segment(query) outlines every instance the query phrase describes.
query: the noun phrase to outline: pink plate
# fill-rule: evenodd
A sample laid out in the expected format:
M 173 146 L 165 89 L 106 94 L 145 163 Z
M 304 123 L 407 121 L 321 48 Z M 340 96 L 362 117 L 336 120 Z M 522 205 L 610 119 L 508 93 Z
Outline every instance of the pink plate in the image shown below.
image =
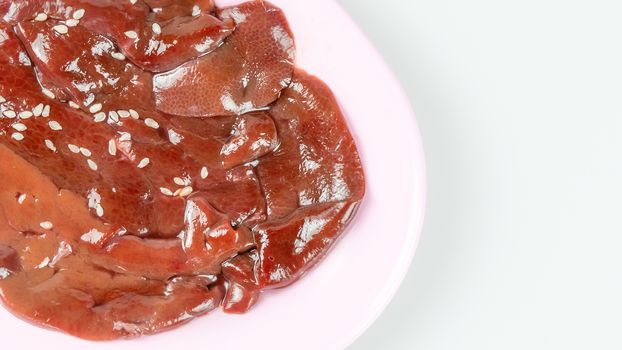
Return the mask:
M 376 318 L 394 295 L 410 264 L 416 248 L 424 215 L 425 197 L 425 168 L 423 150 L 416 122 L 407 100 L 398 83 L 377 52 L 349 17 L 334 0 L 301 1 L 297 0 L 272 0 L 283 8 L 289 19 L 297 41 L 300 66 L 323 79 L 331 86 L 345 111 L 351 128 L 357 140 L 367 175 L 368 192 L 357 218 L 337 246 L 320 265 L 291 287 L 281 290 L 265 293 L 260 302 L 250 313 L 240 316 L 226 315 L 219 311 L 198 319 L 174 331 L 135 340 L 106 343 L 90 343 L 63 334 L 42 330 L 17 319 L 0 307 L 0 342 L 5 345 L 21 344 L 20 349 L 147 349 L 154 350 L 167 349 L 343 349 L 355 340 Z M 216 1 L 221 5 L 241 2 L 240 1 Z

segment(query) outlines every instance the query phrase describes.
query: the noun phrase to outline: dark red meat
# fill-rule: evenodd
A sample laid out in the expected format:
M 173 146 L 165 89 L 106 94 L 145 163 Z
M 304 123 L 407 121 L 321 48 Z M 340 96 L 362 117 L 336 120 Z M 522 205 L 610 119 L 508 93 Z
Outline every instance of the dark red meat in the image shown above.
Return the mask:
M 0 227 L 0 299 L 10 311 L 29 321 L 87 339 L 104 340 L 158 333 L 178 326 L 221 306 L 226 313 L 245 313 L 258 301 L 263 290 L 286 286 L 299 278 L 331 249 L 355 214 L 364 193 L 364 174 L 353 139 L 331 90 L 319 80 L 294 67 L 295 51 L 293 37 L 283 12 L 265 1 L 253 1 L 229 8 L 216 8 L 211 0 L 28 0 L 0 2 Z

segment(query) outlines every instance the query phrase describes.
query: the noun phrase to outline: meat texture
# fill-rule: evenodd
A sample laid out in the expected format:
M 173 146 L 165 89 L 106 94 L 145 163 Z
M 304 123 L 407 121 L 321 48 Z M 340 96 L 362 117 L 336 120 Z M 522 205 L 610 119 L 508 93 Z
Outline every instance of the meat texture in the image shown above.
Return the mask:
M 333 94 L 323 82 L 296 67 L 294 38 L 283 12 L 268 2 L 254 1 L 218 9 L 211 0 L 28 0 L 0 2 L 0 178 L 0 299 L 11 312 L 33 323 L 86 339 L 106 340 L 157 333 L 179 326 L 220 306 L 227 313 L 245 313 L 258 302 L 263 291 L 290 285 L 326 255 L 353 218 L 365 192 L 364 174 L 355 143 Z

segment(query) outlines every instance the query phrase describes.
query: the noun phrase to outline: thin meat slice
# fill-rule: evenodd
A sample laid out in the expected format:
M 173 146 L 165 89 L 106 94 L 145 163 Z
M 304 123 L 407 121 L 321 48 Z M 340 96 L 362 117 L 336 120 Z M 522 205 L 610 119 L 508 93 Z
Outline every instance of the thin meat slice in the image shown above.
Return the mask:
M 46 268 L 33 271 L 29 275 L 21 274 L 0 282 L 3 302 L 11 311 L 32 322 L 90 340 L 109 340 L 156 333 L 177 327 L 216 308 L 222 298 L 222 289 L 218 287 L 209 288 L 200 280 L 184 278 L 178 278 L 166 283 L 165 287 L 158 293 L 141 294 L 128 291 L 107 302 L 98 304 L 90 293 L 84 291 L 85 286 L 82 282 L 65 278 L 66 273 L 62 271 L 54 276 L 53 269 Z M 130 284 L 135 287 L 150 282 L 140 278 L 135 278 Z M 115 277 L 108 278 L 109 288 L 121 287 Z M 35 283 L 38 278 L 42 283 Z
M 223 275 L 229 284 L 224 298 L 222 303 L 225 313 L 238 314 L 244 313 L 254 306 L 258 299 L 261 291 L 255 272 L 259 258 L 258 252 L 254 250 L 247 253 L 239 255 L 223 263 Z
M 171 142 L 185 149 L 188 154 L 198 161 L 212 168 L 221 168 L 229 169 L 255 160 L 267 154 L 276 148 L 278 144 L 277 130 L 271 117 L 266 112 L 258 112 L 232 117 L 202 118 L 188 118 L 178 117 L 170 119 L 168 134 Z
M 270 113 L 274 117 L 282 143 L 275 152 L 261 159 L 257 170 L 267 201 L 267 212 L 269 219 L 254 228 L 255 238 L 260 259 L 257 273 L 261 287 L 281 287 L 292 283 L 326 254 L 339 237 L 355 213 L 364 193 L 365 188 L 363 171 L 354 141 L 348 130 L 343 115 L 330 90 L 323 82 L 297 69 L 290 87 L 286 89 Z
M 221 115 L 238 115 L 268 106 L 278 98 L 280 91 L 288 85 L 291 79 L 295 57 L 295 50 L 293 37 L 285 17 L 281 10 L 267 2 L 261 1 L 251 1 L 238 6 L 223 9 L 218 13 L 222 20 L 235 20 L 236 29 L 217 50 L 199 59 L 187 63 L 169 72 L 154 75 L 154 92 L 158 109 L 168 114 L 201 117 L 209 117 Z
M 180 238 L 170 239 L 143 239 L 132 236 L 124 236 L 111 239 L 104 248 L 106 254 L 98 254 L 92 257 L 96 263 L 118 272 L 130 271 L 140 275 L 158 279 L 166 279 L 179 275 L 220 275 L 222 262 L 242 251 L 247 250 L 254 244 L 252 234 L 247 228 L 243 227 L 236 230 L 231 225 L 226 215 L 218 212 L 204 199 L 200 197 L 193 197 L 187 204 L 184 216 L 185 222 Z
M 340 202 L 348 200 L 359 200 L 364 194 L 364 174 L 354 140 L 349 131 L 341 110 L 329 88 L 318 79 L 300 70 L 296 70 L 291 86 L 283 91 L 282 96 L 270 112 L 276 123 L 280 140 L 280 146 L 275 152 L 261 159 L 257 169 L 267 200 L 267 212 L 270 218 L 282 218 L 300 207 L 329 202 Z
M 43 22 L 22 22 L 17 27 L 17 33 L 28 51 L 41 75 L 52 84 L 65 92 L 86 112 L 92 113 L 94 118 L 100 121 L 108 119 L 109 112 L 118 109 L 128 110 L 146 108 L 151 105 L 151 76 L 125 61 L 119 60 L 113 57 L 117 50 L 113 42 L 103 36 L 94 33 L 81 26 L 70 28 L 67 33 L 59 33 L 56 28 L 61 23 L 50 20 Z M 103 120 L 95 118 L 98 113 L 104 113 Z M 51 85 L 45 87 L 51 90 Z
M 213 5 L 211 1 L 204 0 L 198 1 L 194 4 L 184 0 L 177 3 L 170 1 L 152 1 L 153 6 L 160 2 L 163 7 L 150 7 L 141 0 L 133 4 L 129 1 L 109 0 L 29 0 L 8 4 L 0 4 L 0 14 L 10 24 L 22 23 L 34 19 L 38 14 L 45 13 L 47 17 L 72 28 L 77 25 L 99 34 L 107 36 L 120 47 L 120 57 L 126 56 L 143 70 L 161 72 L 174 68 L 186 62 L 211 52 L 234 30 L 233 20 L 220 20 L 213 15 Z

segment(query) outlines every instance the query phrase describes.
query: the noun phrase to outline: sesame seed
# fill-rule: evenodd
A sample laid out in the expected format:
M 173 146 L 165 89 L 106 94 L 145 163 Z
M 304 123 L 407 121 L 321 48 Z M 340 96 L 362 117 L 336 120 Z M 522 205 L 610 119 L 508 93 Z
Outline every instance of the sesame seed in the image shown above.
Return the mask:
M 179 194 L 182 190 L 181 188 L 179 189 L 178 189 L 174 192 L 173 196 L 178 196 Z
M 14 118 L 18 115 L 13 111 L 11 110 L 7 110 L 3 112 L 3 115 L 8 118 Z
M 11 136 L 14 140 L 19 141 L 23 140 L 24 138 L 23 134 L 19 133 L 20 132 L 16 132 L 11 135 Z
M 118 113 L 114 111 L 110 111 L 108 114 L 108 117 L 115 122 L 119 122 L 119 117 Z
M 44 106 L 41 102 L 40 104 L 39 104 L 33 108 L 32 113 L 33 111 L 34 116 L 38 117 L 41 116 L 42 112 L 43 112 Z
M 133 109 L 129 109 L 130 116 L 134 119 L 139 119 L 139 113 Z
M 189 195 L 193 192 L 193 188 L 189 186 L 188 186 L 184 188 L 179 192 L 179 196 L 181 197 L 185 197 Z
M 51 140 L 46 139 L 44 142 L 47 148 L 54 152 L 58 151 L 57 150 L 54 144 Z
M 53 28 L 56 32 L 60 34 L 64 34 L 68 33 L 68 27 L 66 25 L 60 24 L 53 27 Z
M 75 19 L 68 19 L 70 20 L 66 20 L 65 23 L 68 27 L 74 27 L 78 25 L 79 24 L 79 20 Z
M 85 107 L 86 106 L 87 107 L 94 102 L 95 96 L 94 94 L 90 93 L 87 97 L 83 103 Z
M 201 14 L 201 10 L 199 6 L 198 5 L 194 5 L 192 9 L 192 16 L 197 16 Z
M 43 110 L 42 112 L 42 116 L 47 118 L 48 116 L 49 118 L 50 112 L 50 105 L 46 105 Z
M 96 163 L 90 159 L 88 159 L 87 162 L 88 165 L 91 170 L 96 171 L 98 170 L 98 167 Z
M 76 154 L 80 153 L 80 148 L 77 146 L 73 144 L 68 144 L 68 147 L 71 152 Z
M 121 118 L 128 118 L 130 115 L 129 111 L 123 110 L 119 110 L 118 113 Z
M 69 101 L 69 106 L 74 109 L 78 109 L 81 107 L 78 104 L 72 101 Z
M 148 158 L 143 158 L 138 165 L 138 168 L 142 169 L 149 165 L 150 161 L 150 159 Z
M 163 194 L 169 196 L 173 196 L 173 192 L 170 189 L 162 187 L 161 186 L 160 190 Z
M 127 31 L 123 34 L 125 34 L 125 36 L 131 39 L 136 39 L 138 38 L 138 34 L 134 31 Z
M 28 119 L 32 117 L 33 115 L 34 114 L 30 111 L 21 111 L 18 116 L 22 119 Z
M 137 0 L 130 0 L 130 3 L 134 5 L 135 4 L 137 3 Z
M 96 113 L 102 110 L 102 105 L 101 103 L 97 103 L 90 106 L 89 111 L 91 113 Z
M 202 179 L 206 179 L 208 176 L 208 169 L 207 167 L 203 167 L 201 170 L 201 177 Z
M 186 184 L 184 180 L 178 177 L 175 177 L 173 180 L 175 184 L 179 185 L 180 186 L 185 186 Z
M 52 230 L 53 228 L 53 224 L 51 222 L 47 221 L 40 223 L 40 227 L 46 230 Z
M 100 205 L 99 204 L 96 208 L 96 213 L 98 216 L 99 217 L 103 217 L 104 213 L 104 210 L 102 206 Z
M 90 150 L 86 148 L 80 147 L 80 153 L 86 157 L 90 157 L 92 154 Z
M 27 126 L 21 123 L 16 123 L 12 125 L 13 128 L 18 131 L 23 131 L 27 130 Z
M 147 126 L 154 129 L 158 129 L 159 128 L 159 124 L 154 120 L 150 118 L 146 118 L 144 122 Z
M 114 140 L 109 140 L 108 147 L 108 151 L 110 155 L 114 156 L 117 154 L 117 150 L 116 143 Z
M 6 99 L 2 96 L 0 94 L 0 103 L 2 103 L 6 102 Z
M 20 195 L 17 200 L 20 205 L 24 203 L 24 201 L 27 199 L 27 195 L 25 194 L 20 194 Z
M 85 12 L 85 10 L 83 9 L 77 9 L 73 14 L 73 18 L 77 20 L 79 20 L 84 16 Z
M 152 29 L 155 34 L 157 35 L 161 34 L 161 26 L 157 23 L 153 23 L 152 25 Z
M 43 94 L 52 99 L 55 99 L 55 94 L 51 91 L 47 89 L 44 88 L 42 91 Z
M 62 130 L 62 126 L 56 121 L 51 121 L 48 123 L 50 128 L 55 131 L 59 131 Z
M 119 137 L 119 141 L 130 141 L 132 138 L 130 133 L 124 132 L 120 132 L 121 136 Z
M 114 52 L 110 55 L 115 59 L 122 61 L 126 59 L 125 55 L 119 52 Z
M 103 121 L 106 120 L 106 113 L 104 112 L 100 112 L 94 115 L 94 121 L 98 123 Z
M 38 13 L 35 18 L 35 21 L 37 21 L 41 22 L 46 21 L 48 17 L 47 14 L 43 13 Z

